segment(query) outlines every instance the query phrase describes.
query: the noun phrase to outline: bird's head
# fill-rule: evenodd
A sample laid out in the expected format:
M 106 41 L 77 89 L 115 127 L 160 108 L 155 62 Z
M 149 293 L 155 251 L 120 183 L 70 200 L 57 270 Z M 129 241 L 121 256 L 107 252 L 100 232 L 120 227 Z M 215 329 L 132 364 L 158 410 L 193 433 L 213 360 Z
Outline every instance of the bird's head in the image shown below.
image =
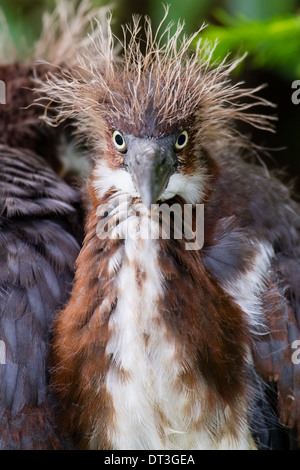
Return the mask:
M 180 129 L 167 135 L 156 137 L 143 135 L 138 137 L 116 129 L 112 131 L 112 141 L 116 151 L 122 156 L 122 167 L 129 175 L 137 192 L 148 209 L 152 203 L 156 203 L 163 195 L 170 182 L 171 177 L 180 174 L 180 160 L 183 160 L 189 138 L 189 134 L 187 129 Z
M 71 117 L 78 121 L 78 130 L 93 143 L 95 159 L 92 183 L 100 199 L 110 190 L 116 190 L 141 199 L 148 208 L 154 203 L 180 196 L 188 203 L 195 204 L 201 202 L 209 180 L 216 167 L 213 156 L 221 149 L 243 143 L 234 130 L 233 121 L 239 119 L 263 129 L 269 128 L 268 117 L 247 112 L 251 106 L 269 103 L 255 94 L 257 90 L 245 89 L 231 83 L 229 75 L 241 59 L 214 67 L 210 63 L 215 48 L 204 41 L 196 41 L 199 31 L 190 37 L 179 40 L 184 26 L 179 23 L 175 32 L 170 24 L 164 27 L 167 12 L 157 31 L 153 32 L 150 21 L 147 17 L 144 24 L 146 42 L 140 40 L 141 18 L 133 17 L 133 25 L 124 26 L 124 37 L 116 47 L 110 24 L 110 19 L 99 21 L 91 36 L 90 44 L 79 52 L 78 66 L 52 75 L 46 85 L 42 85 L 42 90 L 59 105 L 58 121 Z M 251 100 L 246 103 L 240 101 L 246 96 Z

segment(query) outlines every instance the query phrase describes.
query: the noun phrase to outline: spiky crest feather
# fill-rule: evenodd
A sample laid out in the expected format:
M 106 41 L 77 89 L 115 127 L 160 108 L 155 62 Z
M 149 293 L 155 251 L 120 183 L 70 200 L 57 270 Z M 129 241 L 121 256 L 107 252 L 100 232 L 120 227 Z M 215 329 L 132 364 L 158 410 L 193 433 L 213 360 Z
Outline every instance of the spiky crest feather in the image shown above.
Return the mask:
M 70 67 L 76 63 L 76 51 L 89 43 L 88 33 L 92 18 L 99 18 L 107 12 L 107 8 L 104 7 L 98 8 L 93 7 L 90 0 L 83 0 L 72 2 L 65 0 L 56 0 L 56 6 L 53 12 L 46 12 L 43 16 L 43 22 L 42 31 L 39 39 L 34 48 L 33 57 L 36 61 L 45 60 L 55 65 L 66 64 Z
M 58 65 L 67 63 L 70 67 L 76 59 L 76 51 L 81 48 L 90 41 L 88 34 L 89 29 L 92 18 L 99 18 L 104 15 L 107 11 L 106 7 L 97 8 L 93 7 L 90 0 L 81 0 L 70 2 L 67 0 L 56 0 L 56 6 L 52 12 L 45 11 L 42 20 L 42 28 L 40 36 L 38 40 L 32 47 L 28 46 L 24 53 L 24 57 L 21 56 L 14 43 L 4 12 L 0 9 L 0 64 L 3 65 L 15 63 L 15 62 L 22 63 L 32 66 L 35 61 L 48 61 L 49 63 Z
M 47 82 L 39 83 L 42 92 L 58 105 L 58 112 L 55 117 L 47 120 L 51 125 L 55 125 L 70 117 L 78 120 L 80 132 L 91 138 L 96 145 L 103 146 L 101 118 L 112 125 L 120 122 L 133 134 L 150 133 L 155 129 L 158 135 L 167 133 L 172 127 L 189 124 L 196 129 L 203 145 L 219 142 L 222 147 L 226 144 L 242 145 L 244 140 L 234 129 L 231 121 L 240 120 L 264 130 L 272 130 L 272 121 L 274 117 L 248 111 L 257 106 L 273 106 L 269 101 L 257 95 L 263 86 L 252 89 L 242 87 L 242 82 L 231 84 L 230 75 L 245 56 L 228 62 L 226 57 L 218 66 L 212 61 L 216 45 L 212 45 L 202 38 L 197 43 L 193 55 L 190 51 L 203 27 L 190 37 L 183 35 L 184 23 L 178 22 L 175 34 L 172 29 L 173 23 L 165 25 L 168 13 L 167 7 L 164 16 L 157 30 L 153 31 L 150 19 L 146 17 L 143 25 L 139 16 L 133 16 L 132 25 L 123 26 L 123 39 L 119 40 L 114 37 L 111 27 L 111 14 L 95 20 L 92 33 L 78 46 L 77 65 L 71 69 L 62 68 L 57 72 L 49 74 Z M 146 38 L 145 44 L 139 38 L 143 26 Z M 147 126 L 147 121 L 152 121 L 152 126 Z M 116 54 L 117 47 L 122 50 Z

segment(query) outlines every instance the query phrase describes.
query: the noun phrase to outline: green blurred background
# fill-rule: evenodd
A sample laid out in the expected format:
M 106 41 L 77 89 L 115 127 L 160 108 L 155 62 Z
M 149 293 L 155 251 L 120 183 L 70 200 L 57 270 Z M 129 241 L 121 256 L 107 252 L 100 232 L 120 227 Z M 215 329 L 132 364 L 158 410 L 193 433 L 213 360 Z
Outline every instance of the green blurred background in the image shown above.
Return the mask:
M 209 25 L 202 34 L 213 41 L 218 38 L 220 42 L 216 50 L 215 59 L 222 58 L 231 50 L 231 58 L 248 50 L 248 56 L 244 63 L 233 76 L 233 80 L 244 80 L 248 86 L 254 87 L 262 83 L 267 83 L 268 87 L 261 92 L 262 96 L 277 104 L 276 113 L 278 117 L 275 134 L 246 129 L 256 143 L 277 150 L 272 152 L 272 157 L 263 157 L 271 168 L 286 168 L 288 179 L 295 178 L 297 191 L 300 195 L 300 105 L 293 104 L 291 98 L 293 92 L 292 81 L 300 79 L 300 0 L 168 0 L 164 2 L 160 0 L 111 0 L 92 0 L 95 5 L 112 5 L 114 10 L 114 26 L 116 34 L 120 33 L 120 25 L 130 20 L 132 13 L 146 14 L 150 16 L 154 25 L 158 25 L 163 13 L 162 3 L 169 3 L 170 7 L 169 19 L 176 21 L 183 19 L 186 25 L 186 32 L 190 34 L 199 29 L 203 22 Z M 13 39 L 22 56 L 39 35 L 41 27 L 41 18 L 43 11 L 53 9 L 55 0 L 0 0 L 1 7 L 5 14 Z

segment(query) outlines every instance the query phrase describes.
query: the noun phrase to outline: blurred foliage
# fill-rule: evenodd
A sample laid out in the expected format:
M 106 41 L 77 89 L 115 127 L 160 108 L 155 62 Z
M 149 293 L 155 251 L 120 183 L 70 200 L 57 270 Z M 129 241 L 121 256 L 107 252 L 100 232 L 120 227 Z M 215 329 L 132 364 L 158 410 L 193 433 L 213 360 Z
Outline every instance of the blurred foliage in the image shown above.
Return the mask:
M 296 77 L 300 77 L 300 15 L 288 15 L 276 17 L 262 21 L 263 20 L 252 20 L 240 15 L 232 17 L 222 9 L 215 13 L 217 18 L 222 24 L 222 26 L 211 26 L 205 32 L 205 37 L 214 42 L 219 41 L 215 55 L 220 59 L 225 57 L 229 51 L 248 52 L 251 59 L 251 67 L 255 69 L 267 68 L 273 70 L 284 78 L 292 80 Z
M 295 12 L 299 5 L 298 0 L 226 0 L 222 6 L 229 14 L 234 16 L 238 13 L 252 20 L 259 20 L 257 19 L 265 20 L 269 19 L 273 17 L 289 13 Z
M 164 4 L 170 5 L 170 9 L 168 17 L 168 20 L 177 24 L 178 20 L 184 20 L 187 32 L 190 34 L 198 30 L 203 23 L 205 19 L 209 14 L 209 13 L 219 2 L 211 0 L 210 1 L 204 0 L 173 0 L 171 1 L 165 1 Z M 163 11 L 162 4 L 163 4 L 162 0 L 153 0 L 150 3 L 150 14 L 155 24 L 158 25 L 161 19 Z
M 38 38 L 41 28 L 41 19 L 43 11 L 48 10 L 52 10 L 54 5 L 54 1 L 48 0 L 0 0 L 1 10 L 4 12 L 11 36 L 17 49 L 22 57 L 24 56 L 33 43 Z
M 300 8 L 300 0 L 169 0 L 145 0 L 141 2 L 137 0 L 92 0 L 93 5 L 111 4 L 115 12 L 114 18 L 117 33 L 119 24 L 129 20 L 133 12 L 151 15 L 154 25 L 158 25 L 163 13 L 163 3 L 170 3 L 169 20 L 175 23 L 181 18 L 185 21 L 187 34 L 197 31 L 204 22 L 209 24 L 202 34 L 213 42 L 218 39 L 220 43 L 216 51 L 216 57 L 224 58 L 228 51 L 241 52 L 248 51 L 253 69 L 266 68 L 273 71 L 286 78 L 293 79 L 300 76 L 300 17 L 297 13 L 297 8 Z M 44 11 L 53 9 L 56 0 L 0 0 L 0 5 L 5 14 L 11 34 L 17 48 L 22 56 L 39 36 L 41 28 L 41 19 Z
M 56 4 L 56 0 L 0 0 L 0 8 L 4 13 L 9 30 L 15 46 L 21 58 L 27 55 L 33 44 L 38 38 L 40 34 L 42 26 L 42 16 L 45 11 L 52 11 Z M 105 0 L 90 0 L 95 6 L 107 4 Z M 75 0 L 68 0 L 74 3 Z
M 111 5 L 114 12 L 114 21 L 113 26 L 117 35 L 121 32 L 120 24 L 130 20 L 133 13 L 148 14 L 152 19 L 154 28 L 158 26 L 163 14 L 163 4 L 170 4 L 170 9 L 168 19 L 176 24 L 179 19 L 184 21 L 186 25 L 186 33 L 190 34 L 199 29 L 203 23 L 210 25 L 201 32 L 201 36 L 207 38 L 213 43 L 218 40 L 218 45 L 215 52 L 215 59 L 222 59 L 230 52 L 241 54 L 247 51 L 249 55 L 246 63 L 249 70 L 265 70 L 274 73 L 285 80 L 294 80 L 300 77 L 300 0 L 143 0 L 90 0 L 94 6 Z M 39 36 L 42 24 L 42 15 L 45 10 L 52 10 L 57 0 L 0 0 L 0 8 L 5 14 L 10 32 L 20 56 L 24 57 L 34 42 Z M 66 0 L 77 4 L 81 0 Z M 239 67 L 236 72 L 241 73 L 243 69 Z

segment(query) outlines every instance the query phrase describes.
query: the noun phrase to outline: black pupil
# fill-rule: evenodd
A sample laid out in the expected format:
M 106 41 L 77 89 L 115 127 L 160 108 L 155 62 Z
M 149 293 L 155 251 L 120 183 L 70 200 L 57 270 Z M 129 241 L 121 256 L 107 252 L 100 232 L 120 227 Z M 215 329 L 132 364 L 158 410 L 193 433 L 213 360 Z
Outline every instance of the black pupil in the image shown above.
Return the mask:
M 123 146 L 124 142 L 123 137 L 119 134 L 118 133 L 115 137 L 115 140 L 118 146 Z
M 186 136 L 183 134 L 181 134 L 178 139 L 178 145 L 180 146 L 184 145 L 184 144 L 186 140 Z

